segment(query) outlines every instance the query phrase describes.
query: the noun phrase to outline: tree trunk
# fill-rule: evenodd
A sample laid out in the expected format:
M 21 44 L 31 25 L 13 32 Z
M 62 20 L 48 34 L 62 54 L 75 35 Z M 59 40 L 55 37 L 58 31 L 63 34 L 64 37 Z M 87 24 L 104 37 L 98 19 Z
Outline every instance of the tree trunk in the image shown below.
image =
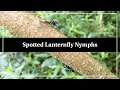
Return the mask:
M 11 33 L 14 34 L 18 35 L 19 37 L 26 38 L 66 38 L 66 36 L 65 36 L 59 32 L 45 21 L 35 15 L 32 15 L 32 14 L 19 11 L 0 11 L 0 25 L 3 25 L 8 28 Z M 103 66 L 98 62 L 86 53 L 84 52 L 47 52 L 51 55 L 60 60 L 66 64 L 71 67 L 75 70 L 79 72 L 84 76 L 89 79 L 118 79 L 118 77 L 112 73 L 105 67 Z

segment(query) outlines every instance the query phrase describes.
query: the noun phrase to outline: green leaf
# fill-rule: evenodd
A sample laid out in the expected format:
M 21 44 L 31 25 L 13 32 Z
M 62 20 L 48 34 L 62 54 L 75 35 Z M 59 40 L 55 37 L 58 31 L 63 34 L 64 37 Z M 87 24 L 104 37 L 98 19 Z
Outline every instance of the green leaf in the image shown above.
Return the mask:
M 60 68 L 58 65 L 55 70 L 54 69 L 53 74 L 51 78 L 57 77 L 58 72 L 59 74 Z
M 37 74 L 25 74 L 21 75 L 21 78 L 28 79 L 33 79 L 37 76 L 39 75 Z
M 46 53 L 42 53 L 40 54 L 35 54 L 35 57 L 46 58 L 50 56 L 50 55 Z
M 48 66 L 46 67 L 52 66 L 56 64 L 56 62 L 54 58 L 49 58 L 47 59 L 42 63 L 41 68 L 45 67 Z

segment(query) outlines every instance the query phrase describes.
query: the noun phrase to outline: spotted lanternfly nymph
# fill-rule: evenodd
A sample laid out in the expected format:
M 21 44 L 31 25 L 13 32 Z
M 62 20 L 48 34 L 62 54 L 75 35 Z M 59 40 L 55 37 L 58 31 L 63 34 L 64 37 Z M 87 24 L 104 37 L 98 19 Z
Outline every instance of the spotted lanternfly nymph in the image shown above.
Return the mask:
M 58 28 L 58 22 L 53 20 L 51 21 L 47 22 L 55 28 Z
M 70 71 L 73 72 L 76 72 L 74 70 L 67 65 L 65 64 L 62 65 Z
M 55 28 L 58 28 L 58 23 L 59 22 L 55 21 L 51 20 L 53 21 L 47 21 L 49 24 Z
M 49 24 L 54 25 L 55 25 L 59 22 L 55 21 L 50 21 Z
M 58 28 L 58 22 L 55 20 L 48 21 L 48 20 L 41 19 L 41 22 L 48 23 L 55 28 Z

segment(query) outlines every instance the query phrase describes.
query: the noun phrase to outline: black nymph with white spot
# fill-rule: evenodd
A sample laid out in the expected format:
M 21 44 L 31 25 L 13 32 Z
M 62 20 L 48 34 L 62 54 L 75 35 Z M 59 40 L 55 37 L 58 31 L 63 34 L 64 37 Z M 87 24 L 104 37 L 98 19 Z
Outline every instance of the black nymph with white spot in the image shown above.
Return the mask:
M 41 22 L 48 23 L 53 27 L 56 28 L 58 28 L 58 22 L 55 20 L 47 20 L 41 19 Z
M 47 22 L 55 28 L 58 28 L 58 22 L 54 20 L 49 21 Z

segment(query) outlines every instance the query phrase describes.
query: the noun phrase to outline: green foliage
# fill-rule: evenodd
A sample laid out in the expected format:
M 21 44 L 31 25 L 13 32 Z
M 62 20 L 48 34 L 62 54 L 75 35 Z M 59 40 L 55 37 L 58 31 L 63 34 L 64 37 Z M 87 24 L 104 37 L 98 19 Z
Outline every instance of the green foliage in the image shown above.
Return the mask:
M 2 37 L 7 38 L 5 37 L 11 38 L 12 36 L 9 32 L 9 31 L 4 28 L 5 27 L 0 26 L 0 38 L 4 38 Z
M 0 78 L 4 78 L 12 79 L 10 78 L 25 79 L 50 79 L 82 79 L 86 78 L 82 76 L 78 73 L 76 72 L 71 72 L 68 68 L 64 67 L 64 64 L 58 60 L 54 58 L 48 54 L 44 52 L 7 52 L 5 53 L 1 52 L 0 55 Z M 72 12 L 66 11 L 56 11 L 57 12 L 50 11 L 49 12 L 45 11 L 40 11 L 36 12 L 39 17 L 41 17 L 49 22 L 53 20 L 58 22 L 57 26 L 55 26 L 55 28 L 68 37 L 73 38 L 111 38 L 116 37 L 116 15 L 113 11 L 110 15 L 111 11 L 105 12 L 107 11 L 92 11 L 94 12 L 88 11 L 77 11 L 79 12 L 73 11 Z M 120 61 L 116 62 L 116 60 L 120 60 L 120 53 L 116 54 L 115 52 L 90 52 L 88 53 L 97 60 L 103 65 L 107 67 L 114 73 L 116 73 L 116 63 L 119 63 L 119 68 L 118 66 L 119 72 L 119 78 L 120 76 Z M 5 28 L 1 27 L 0 28 L 0 37 L 2 38 L 13 37 L 17 37 L 15 36 L 10 34 Z M 99 20 L 100 14 L 102 14 L 102 26 L 100 29 Z M 70 13 L 72 14 L 67 14 Z M 73 14 L 76 13 L 78 14 Z
M 105 66 L 114 73 L 116 73 L 116 68 L 117 62 L 120 58 L 120 55 L 119 57 L 120 54 L 115 53 L 117 52 L 93 52 L 91 53 L 94 58 L 96 58 L 96 60 L 98 60 L 101 64 Z M 119 66 L 120 68 L 120 64 L 119 62 Z
M 59 12 L 55 13 L 51 12 L 47 13 L 49 12 L 38 12 L 38 16 L 39 16 L 46 20 L 50 22 L 50 21 L 54 20 L 52 21 L 56 21 L 58 22 L 57 29 L 68 37 L 73 38 L 109 38 L 116 37 L 116 15 L 117 17 L 116 13 L 106 14 L 100 12 L 98 13 L 90 13 L 82 14 L 78 12 L 76 13 L 75 11 L 74 13 L 70 12 L 71 13 L 67 12 Z M 100 22 L 102 25 L 102 27 L 99 26 L 99 22 L 100 14 L 102 14 L 102 21 Z
M 1 26 L 0 27 L 0 38 L 13 38 L 18 37 L 16 35 L 12 35 L 5 27 Z
M 41 52 L 29 52 L 31 53 L 25 52 L 16 52 L 2 53 L 1 51 L 0 56 L 0 78 L 12 79 L 16 78 L 20 79 L 24 78 L 25 79 L 34 79 L 32 78 L 37 79 L 69 79 L 67 78 L 72 79 L 83 79 L 84 77 L 79 74 L 74 72 L 70 72 L 67 68 L 64 68 L 63 63 L 62 63 L 56 59 L 50 56 L 49 54 Z

